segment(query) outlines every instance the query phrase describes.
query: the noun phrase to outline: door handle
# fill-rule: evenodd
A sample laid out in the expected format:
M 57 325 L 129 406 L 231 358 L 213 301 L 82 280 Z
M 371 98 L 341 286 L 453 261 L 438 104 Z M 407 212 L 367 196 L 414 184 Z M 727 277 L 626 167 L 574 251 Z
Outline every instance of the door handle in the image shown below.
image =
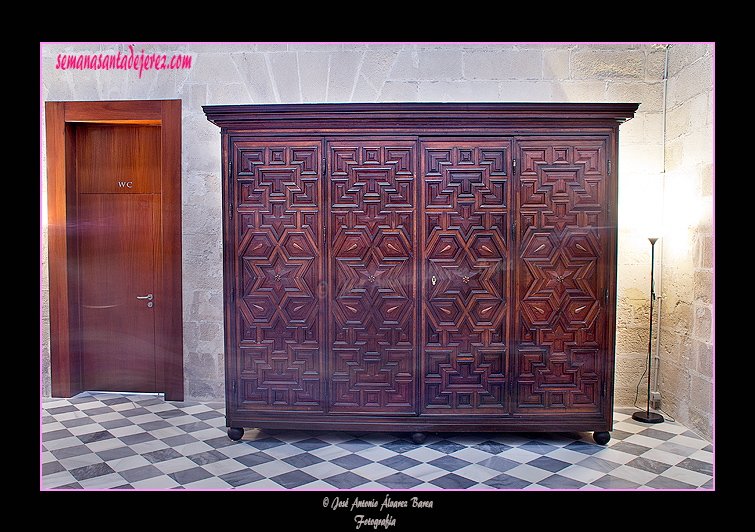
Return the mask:
M 146 296 L 137 296 L 137 299 L 142 299 L 150 300 L 150 302 L 153 298 L 153 294 L 149 294 Z

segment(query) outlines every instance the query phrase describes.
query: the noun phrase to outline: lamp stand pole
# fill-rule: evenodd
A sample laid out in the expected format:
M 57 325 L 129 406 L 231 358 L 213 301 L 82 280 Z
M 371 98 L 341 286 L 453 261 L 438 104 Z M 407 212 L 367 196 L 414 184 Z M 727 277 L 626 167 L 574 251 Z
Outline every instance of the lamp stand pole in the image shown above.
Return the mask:
M 652 359 L 651 354 L 652 340 L 653 306 L 655 297 L 654 290 L 653 276 L 654 272 L 654 246 L 658 238 L 649 238 L 651 245 L 651 280 L 650 303 L 650 335 L 648 345 L 648 379 L 647 410 L 644 412 L 636 412 L 631 416 L 635 420 L 646 423 L 660 423 L 664 421 L 663 416 L 657 413 L 650 412 L 651 380 L 652 375 L 651 366 Z

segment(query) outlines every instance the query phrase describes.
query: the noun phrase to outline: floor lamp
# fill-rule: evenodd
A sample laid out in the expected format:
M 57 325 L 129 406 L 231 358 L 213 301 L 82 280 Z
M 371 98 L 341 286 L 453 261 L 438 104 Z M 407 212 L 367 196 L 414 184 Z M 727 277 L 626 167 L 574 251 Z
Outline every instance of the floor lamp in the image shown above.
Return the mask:
M 643 412 L 635 412 L 631 417 L 638 421 L 648 423 L 662 423 L 664 419 L 662 415 L 650 411 L 651 382 L 652 378 L 651 363 L 652 359 L 651 354 L 652 339 L 653 307 L 655 297 L 653 285 L 654 261 L 654 246 L 658 238 L 649 238 L 651 245 L 651 280 L 650 303 L 650 334 L 648 346 L 648 383 L 647 406 L 647 410 Z

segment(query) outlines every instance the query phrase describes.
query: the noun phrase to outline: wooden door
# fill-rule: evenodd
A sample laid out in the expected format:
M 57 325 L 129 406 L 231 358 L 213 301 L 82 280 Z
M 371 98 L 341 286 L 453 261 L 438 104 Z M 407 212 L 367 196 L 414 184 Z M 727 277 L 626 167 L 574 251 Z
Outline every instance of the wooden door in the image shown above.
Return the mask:
M 514 352 L 515 411 L 523 413 L 570 411 L 586 413 L 600 412 L 606 390 L 607 330 L 606 316 L 610 258 L 611 223 L 608 214 L 608 137 L 576 138 L 559 138 L 524 140 L 518 143 L 516 156 L 521 170 L 517 177 L 516 204 L 518 220 L 516 233 L 517 267 Z
M 154 212 L 156 206 L 151 194 L 84 194 L 80 199 L 79 235 L 80 245 L 82 356 L 82 381 L 85 390 L 148 392 L 157 392 L 155 353 L 155 304 L 161 304 L 155 296 L 155 226 L 159 221 Z
M 417 311 L 417 259 L 416 140 L 348 140 L 328 142 L 327 168 L 328 172 L 328 287 L 329 406 L 331 412 L 365 412 L 416 413 Z
M 422 339 L 422 405 L 425 413 L 507 412 L 507 359 L 509 299 L 511 291 L 511 273 L 509 261 L 511 217 L 510 194 L 511 139 L 483 140 L 449 139 L 450 140 L 421 142 L 422 218 L 421 237 L 425 243 L 421 277 L 423 286 Z
M 167 401 L 182 401 L 184 397 L 181 250 L 181 100 L 141 100 L 109 101 L 81 101 L 45 102 L 46 147 L 47 159 L 48 254 L 50 281 L 50 378 L 52 396 L 70 397 L 86 389 L 81 378 L 89 364 L 82 363 L 82 285 L 93 277 L 82 273 L 80 262 L 80 236 L 87 234 L 79 220 L 79 214 L 89 217 L 106 212 L 113 218 L 117 214 L 132 224 L 131 231 L 149 232 L 148 227 L 133 225 L 151 223 L 155 253 L 154 267 L 153 307 L 149 308 L 154 316 L 155 379 L 158 393 L 164 393 Z M 95 198 L 97 194 L 151 194 L 153 209 L 151 217 L 147 216 L 146 198 Z M 102 239 L 106 236 L 89 231 L 89 236 Z M 130 268 L 138 267 L 133 261 L 127 261 Z M 94 307 L 102 304 L 95 301 L 87 304 Z
M 153 194 L 160 184 L 160 128 L 152 126 L 81 126 L 76 129 L 76 168 L 78 196 L 78 219 L 81 350 L 81 378 L 85 390 L 148 392 L 158 392 L 155 337 L 156 307 L 161 304 L 159 256 L 161 243 L 159 194 Z
M 230 149 L 233 176 L 229 193 L 232 207 L 229 213 L 232 248 L 226 259 L 231 261 L 231 300 L 236 352 L 230 358 L 229 390 L 233 395 L 232 408 L 243 410 L 324 411 L 322 368 L 324 325 L 323 235 L 321 165 L 322 144 L 318 141 L 231 140 Z

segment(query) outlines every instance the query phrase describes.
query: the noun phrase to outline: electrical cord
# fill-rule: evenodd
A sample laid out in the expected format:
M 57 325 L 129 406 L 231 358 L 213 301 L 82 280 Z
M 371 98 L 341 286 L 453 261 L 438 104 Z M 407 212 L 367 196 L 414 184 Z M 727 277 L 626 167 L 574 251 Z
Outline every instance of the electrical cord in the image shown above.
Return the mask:
M 638 397 L 639 393 L 639 387 L 648 369 L 648 365 L 646 362 L 645 367 L 642 375 L 639 380 L 637 385 L 634 403 L 634 407 L 640 409 L 640 408 L 637 404 Z M 672 422 L 675 422 L 675 419 L 671 415 L 659 408 L 653 408 L 663 414 L 664 414 L 667 419 Z

